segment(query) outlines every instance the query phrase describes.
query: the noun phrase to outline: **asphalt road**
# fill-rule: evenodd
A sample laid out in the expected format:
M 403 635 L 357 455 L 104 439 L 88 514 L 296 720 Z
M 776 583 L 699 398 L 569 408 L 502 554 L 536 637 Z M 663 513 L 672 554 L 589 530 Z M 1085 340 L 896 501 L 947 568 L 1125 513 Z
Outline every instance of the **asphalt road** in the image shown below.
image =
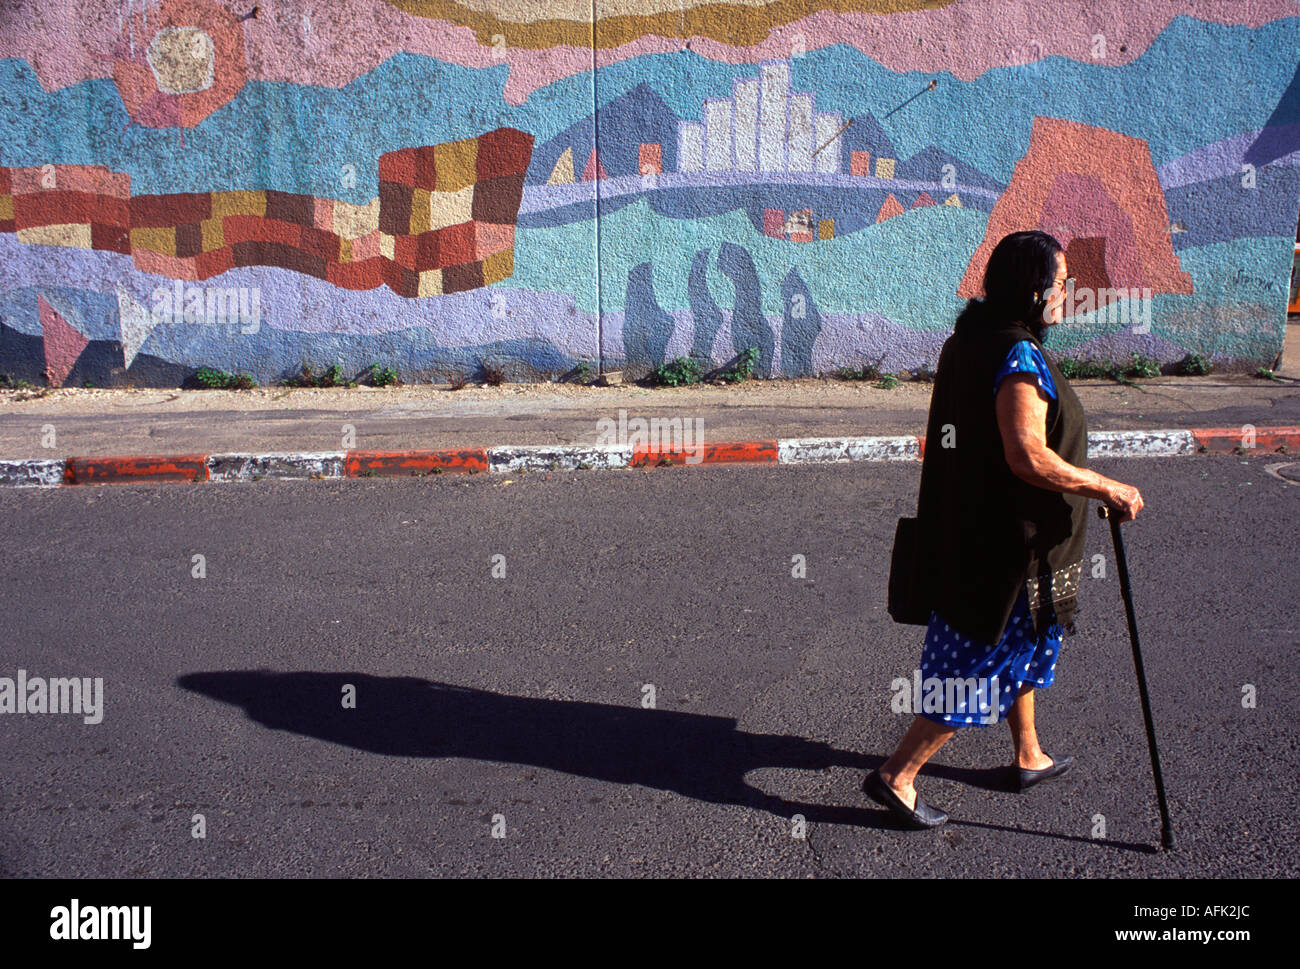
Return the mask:
M 1021 796 L 1005 788 L 1011 749 L 1006 726 L 963 731 L 931 762 L 917 787 L 953 819 L 938 831 L 901 832 L 858 786 L 893 748 L 911 717 L 890 712 L 891 680 L 916 668 L 923 628 L 893 625 L 883 606 L 894 521 L 913 512 L 920 464 L 706 468 L 479 476 L 1 491 L 0 675 L 103 677 L 102 723 L 69 714 L 0 714 L 5 766 L 0 796 L 0 874 L 30 876 L 1019 876 L 1294 877 L 1300 870 L 1297 574 L 1300 487 L 1266 472 L 1285 457 L 1206 457 L 1096 462 L 1095 468 L 1140 487 L 1148 507 L 1124 532 L 1179 851 L 1157 853 L 1159 820 L 1107 523 L 1091 518 L 1085 560 L 1104 556 L 1105 578 L 1084 578 L 1079 636 L 1066 639 L 1055 686 L 1038 694 L 1038 723 L 1045 750 L 1076 755 L 1072 771 Z M 807 577 L 792 577 L 794 555 L 806 556 Z M 806 838 L 792 837 L 794 815 L 806 818 Z

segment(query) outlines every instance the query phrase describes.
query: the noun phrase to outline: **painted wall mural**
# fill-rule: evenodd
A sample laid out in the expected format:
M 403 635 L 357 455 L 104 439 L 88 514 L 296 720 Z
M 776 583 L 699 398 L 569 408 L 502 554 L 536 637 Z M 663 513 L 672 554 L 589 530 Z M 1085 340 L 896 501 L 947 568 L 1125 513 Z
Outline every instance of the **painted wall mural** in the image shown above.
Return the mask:
M 204 365 L 270 382 L 308 365 L 357 373 L 378 361 L 410 380 L 441 380 L 491 361 L 517 380 L 549 379 L 583 362 L 638 374 L 681 355 L 719 367 L 752 346 L 759 377 L 808 376 L 871 364 L 890 371 L 932 366 L 995 241 L 1015 229 L 1042 228 L 1061 240 L 1077 284 L 1051 348 L 1077 358 L 1120 360 L 1135 351 L 1169 364 L 1195 352 L 1237 371 L 1271 365 L 1280 351 L 1300 199 L 1300 6 L 1289 0 L 684 0 L 596 0 L 550 0 L 351 0 L 346 6 L 307 0 L 16 0 L 0 7 L 0 374 L 58 386 L 178 386 Z

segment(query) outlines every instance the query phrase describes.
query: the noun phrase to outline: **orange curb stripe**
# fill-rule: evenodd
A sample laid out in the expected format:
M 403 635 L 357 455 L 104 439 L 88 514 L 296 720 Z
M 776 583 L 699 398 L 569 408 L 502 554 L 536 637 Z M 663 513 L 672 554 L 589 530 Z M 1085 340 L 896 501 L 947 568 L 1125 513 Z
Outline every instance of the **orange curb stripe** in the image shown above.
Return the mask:
M 64 484 L 119 483 L 135 483 L 161 481 L 196 482 L 210 480 L 206 455 L 175 455 L 171 456 L 97 457 L 72 457 L 67 459 L 64 474 Z
M 1241 446 L 1243 453 L 1274 453 L 1279 446 L 1286 445 L 1289 450 L 1300 450 L 1300 425 L 1255 428 L 1255 448 L 1243 448 L 1243 432 L 1242 427 L 1192 429 L 1192 434 L 1197 444 L 1215 452 L 1232 452 Z
M 426 451 L 348 451 L 344 466 L 344 474 L 348 477 L 377 476 L 402 476 L 440 471 L 451 472 L 489 471 L 487 449 L 473 448 Z
M 777 443 L 775 440 L 704 444 L 698 448 L 671 450 L 639 446 L 633 449 L 630 463 L 631 467 L 658 466 L 663 462 L 671 462 L 672 466 L 726 463 L 776 464 L 779 456 Z
M 65 460 L 64 484 L 175 482 L 209 481 L 208 456 L 189 454 L 165 456 L 95 457 L 70 457 Z M 487 448 L 423 451 L 348 451 L 343 468 L 346 477 L 408 475 L 441 471 L 450 472 L 489 471 Z M 778 464 L 778 446 L 775 440 L 728 442 L 701 445 L 702 459 L 694 463 L 727 463 Z M 1281 445 L 1300 454 L 1300 425 L 1256 427 L 1254 448 L 1242 448 L 1241 453 L 1275 454 Z M 1197 444 L 1215 452 L 1232 453 L 1242 446 L 1242 431 L 1240 427 L 1190 429 Z M 659 450 L 640 446 L 633 451 L 630 464 L 635 467 L 655 466 L 667 460 L 674 466 L 692 464 L 696 450 Z M 924 458 L 925 436 L 917 436 L 920 456 Z

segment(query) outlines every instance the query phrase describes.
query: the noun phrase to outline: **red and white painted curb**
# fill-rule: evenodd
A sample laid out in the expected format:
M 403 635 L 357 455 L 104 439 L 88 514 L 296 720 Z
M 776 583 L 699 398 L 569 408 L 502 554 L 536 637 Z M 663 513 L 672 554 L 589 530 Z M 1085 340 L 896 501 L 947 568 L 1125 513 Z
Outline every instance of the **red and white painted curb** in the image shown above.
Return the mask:
M 630 468 L 730 464 L 799 464 L 920 460 L 924 456 L 925 437 L 911 436 L 812 438 L 705 443 L 696 448 L 669 452 L 645 447 L 572 445 L 388 451 L 348 451 L 305 453 L 242 453 L 0 460 L 0 486 L 41 487 L 82 484 L 321 479 L 461 473 Z M 1300 454 L 1300 426 L 1255 427 L 1253 447 L 1245 446 L 1242 427 L 1181 430 L 1102 431 L 1089 434 L 1088 458 L 1180 456 L 1201 453 Z

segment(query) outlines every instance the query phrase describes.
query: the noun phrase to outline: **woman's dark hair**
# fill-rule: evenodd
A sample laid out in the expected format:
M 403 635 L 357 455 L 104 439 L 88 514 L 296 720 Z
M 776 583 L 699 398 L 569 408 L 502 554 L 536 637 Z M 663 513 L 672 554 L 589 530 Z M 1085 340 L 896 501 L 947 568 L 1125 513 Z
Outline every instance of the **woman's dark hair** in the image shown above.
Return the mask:
M 1047 328 L 1041 318 L 1046 296 L 1053 286 L 1056 273 L 1056 256 L 1064 250 L 1055 238 L 1044 232 L 1035 230 L 1011 233 L 1000 240 L 989 257 L 983 279 L 984 297 L 979 315 L 990 322 L 1012 320 L 1024 322 L 1041 342 Z

